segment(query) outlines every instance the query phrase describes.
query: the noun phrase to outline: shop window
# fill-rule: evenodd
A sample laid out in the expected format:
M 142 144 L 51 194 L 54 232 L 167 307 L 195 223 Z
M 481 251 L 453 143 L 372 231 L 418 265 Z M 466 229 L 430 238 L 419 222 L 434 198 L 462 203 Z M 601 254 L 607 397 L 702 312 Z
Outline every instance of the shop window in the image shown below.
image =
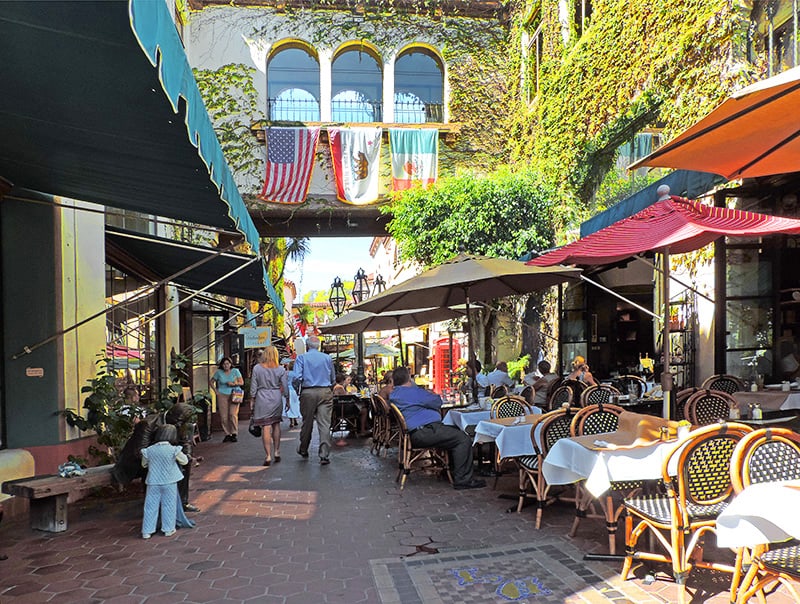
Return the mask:
M 382 121 L 382 72 L 379 60 L 368 50 L 360 47 L 345 50 L 335 57 L 332 66 L 332 90 L 331 113 L 333 122 L 365 123 Z
M 629 165 L 636 161 L 645 157 L 657 149 L 661 146 L 661 136 L 659 131 L 650 131 L 648 132 L 641 132 L 633 136 L 633 138 L 619 147 L 617 151 L 617 160 L 616 165 L 619 170 L 626 170 Z M 643 168 L 643 172 L 647 172 L 648 168 Z
M 761 0 L 753 3 L 749 40 L 749 57 L 752 63 L 763 65 L 770 76 L 798 65 L 798 42 L 796 34 L 800 12 L 800 0 Z
M 320 121 L 320 72 L 318 58 L 303 47 L 288 45 L 279 50 L 270 57 L 267 70 L 268 102 L 268 111 L 269 119 L 275 121 L 290 121 L 313 122 Z
M 753 373 L 772 374 L 775 318 L 773 307 L 773 265 L 770 250 L 758 242 L 741 241 L 734 244 L 729 242 L 726 247 L 726 372 L 749 379 Z
M 439 58 L 433 52 L 423 48 L 413 48 L 400 54 L 395 64 L 394 121 L 400 123 L 413 123 L 444 122 L 443 99 L 443 67 Z

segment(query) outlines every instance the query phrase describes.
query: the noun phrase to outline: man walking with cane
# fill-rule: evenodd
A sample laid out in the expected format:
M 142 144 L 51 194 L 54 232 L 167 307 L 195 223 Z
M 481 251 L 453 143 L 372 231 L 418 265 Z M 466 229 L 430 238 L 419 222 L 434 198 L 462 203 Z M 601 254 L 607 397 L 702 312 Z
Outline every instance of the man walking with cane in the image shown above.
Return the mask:
M 320 465 L 326 465 L 330 463 L 331 436 L 330 429 L 333 401 L 332 387 L 335 382 L 335 373 L 332 360 L 328 355 L 320 352 L 320 339 L 316 336 L 309 336 L 306 343 L 309 350 L 296 358 L 292 378 L 295 389 L 300 391 L 300 410 L 303 420 L 300 433 L 300 441 L 297 452 L 304 458 L 308 458 L 314 420 L 316 419 L 320 443 L 319 448 Z

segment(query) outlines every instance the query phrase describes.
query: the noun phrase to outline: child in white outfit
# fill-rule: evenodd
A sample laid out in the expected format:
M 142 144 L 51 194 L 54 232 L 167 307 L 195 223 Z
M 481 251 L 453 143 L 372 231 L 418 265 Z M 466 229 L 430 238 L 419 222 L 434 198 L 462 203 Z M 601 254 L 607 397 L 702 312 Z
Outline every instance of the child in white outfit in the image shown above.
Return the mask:
M 169 423 L 158 428 L 155 437 L 155 444 L 141 450 L 142 466 L 149 469 L 145 480 L 147 486 L 142 527 L 142 538 L 149 539 L 156 529 L 160 508 L 161 516 L 161 527 L 165 536 L 172 536 L 176 531 L 176 520 L 178 496 L 177 484 L 184 476 L 177 464 L 186 465 L 189 459 L 182 451 L 181 447 L 177 445 L 177 428 Z

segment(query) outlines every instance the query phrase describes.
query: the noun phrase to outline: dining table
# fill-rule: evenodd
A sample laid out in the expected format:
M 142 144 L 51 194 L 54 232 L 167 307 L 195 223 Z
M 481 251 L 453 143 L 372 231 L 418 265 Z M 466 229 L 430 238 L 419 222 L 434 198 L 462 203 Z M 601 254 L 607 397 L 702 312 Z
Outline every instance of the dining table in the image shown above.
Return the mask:
M 796 390 L 783 391 L 779 389 L 772 388 L 752 392 L 754 391 L 743 391 L 732 393 L 733 397 L 739 405 L 740 413 L 743 417 L 749 417 L 751 411 L 750 407 L 755 404 L 759 404 L 762 410 L 767 413 L 782 411 L 796 410 L 800 410 L 800 391 Z
M 542 472 L 547 483 L 555 485 L 565 485 L 585 480 L 585 487 L 593 496 L 598 497 L 606 493 L 614 482 L 653 480 L 661 478 L 664 461 L 675 447 L 677 440 L 651 442 L 647 444 L 616 446 L 604 439 L 611 439 L 611 434 L 597 434 L 592 444 L 584 437 L 559 439 L 550 449 L 542 464 Z
M 800 514 L 795 513 L 800 507 L 800 481 L 758 483 L 749 485 L 738 494 L 718 517 L 716 524 L 717 546 L 731 548 L 748 547 L 785 541 L 792 538 L 800 538 Z
M 479 421 L 475 428 L 474 444 L 487 443 L 495 443 L 500 459 L 521 456 L 536 455 L 531 438 L 531 427 L 535 424 L 542 412 L 538 407 L 532 407 L 533 413 L 520 417 L 489 419 Z
M 474 426 L 481 421 L 490 419 L 491 415 L 491 411 L 487 409 L 483 409 L 479 406 L 472 406 L 459 409 L 449 409 L 442 420 L 442 424 L 455 426 L 465 432 L 469 426 Z

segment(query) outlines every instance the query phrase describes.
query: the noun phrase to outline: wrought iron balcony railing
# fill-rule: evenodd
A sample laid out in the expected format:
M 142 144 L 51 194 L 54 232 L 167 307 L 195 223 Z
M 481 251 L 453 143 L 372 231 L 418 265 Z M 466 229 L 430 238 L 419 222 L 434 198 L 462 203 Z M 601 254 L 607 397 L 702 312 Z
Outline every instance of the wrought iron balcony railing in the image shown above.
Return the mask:
M 278 99 L 268 99 L 268 110 L 269 120 L 275 122 L 281 121 L 294 122 L 321 122 L 319 105 L 316 100 L 302 99 Z M 383 122 L 383 107 L 381 101 L 339 100 L 332 100 L 331 105 L 331 122 L 362 123 Z M 394 105 L 394 123 L 444 123 L 444 106 L 439 104 L 416 102 L 404 102 L 396 101 Z

